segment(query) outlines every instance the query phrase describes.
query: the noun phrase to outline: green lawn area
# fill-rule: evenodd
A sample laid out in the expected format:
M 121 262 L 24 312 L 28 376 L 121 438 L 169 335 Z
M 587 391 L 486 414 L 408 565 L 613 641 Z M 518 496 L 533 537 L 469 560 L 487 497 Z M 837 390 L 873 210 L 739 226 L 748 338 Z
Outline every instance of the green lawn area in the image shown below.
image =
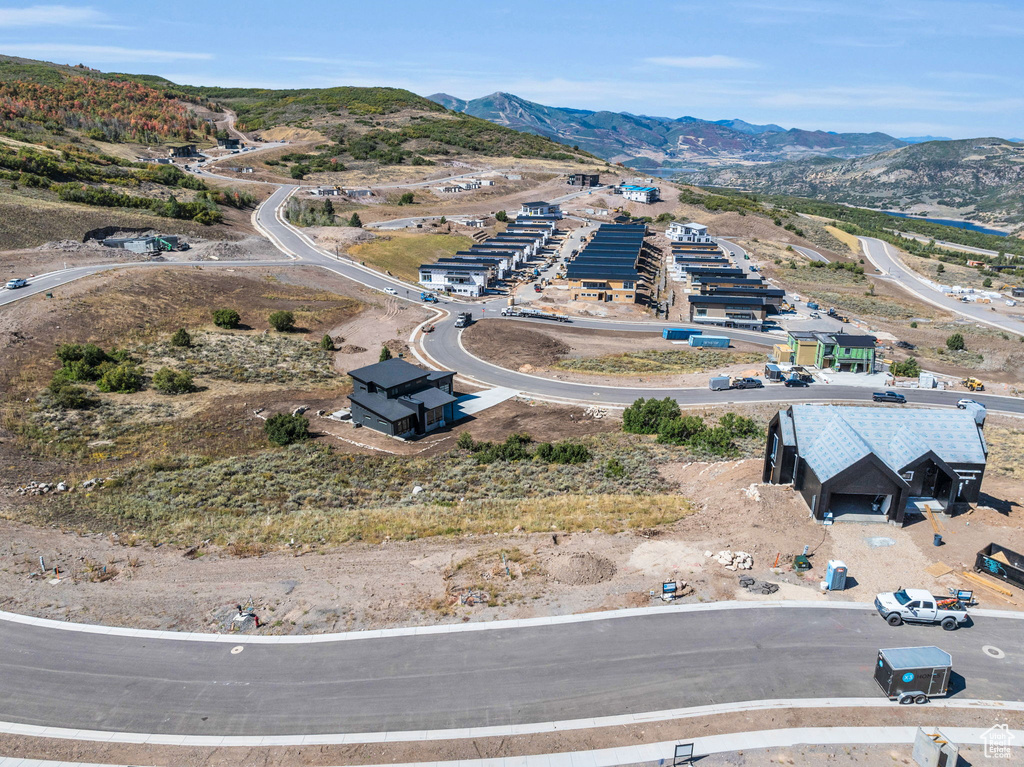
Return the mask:
M 414 235 L 398 234 L 378 238 L 370 242 L 358 244 L 349 249 L 349 254 L 356 259 L 398 277 L 414 282 L 418 282 L 418 267 L 425 263 L 432 263 L 445 256 L 450 256 L 461 250 L 467 250 L 474 242 L 470 237 L 458 235 L 432 234 L 422 234 Z

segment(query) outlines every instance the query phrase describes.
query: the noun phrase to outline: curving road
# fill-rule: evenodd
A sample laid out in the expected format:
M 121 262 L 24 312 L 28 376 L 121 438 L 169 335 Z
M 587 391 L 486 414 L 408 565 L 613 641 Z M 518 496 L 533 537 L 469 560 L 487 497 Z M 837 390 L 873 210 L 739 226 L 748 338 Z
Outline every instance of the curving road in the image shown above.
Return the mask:
M 1024 335 L 1024 321 L 998 313 L 990 305 L 962 302 L 948 297 L 934 288 L 932 283 L 905 265 L 894 247 L 883 240 L 867 237 L 858 237 L 867 258 L 878 270 L 901 285 L 906 290 L 925 302 L 972 320 L 1018 335 Z
M 872 609 L 737 603 L 682 612 L 672 608 L 571 622 L 513 627 L 478 626 L 471 630 L 363 639 L 300 641 L 281 643 L 198 640 L 128 637 L 0 621 L 0 721 L 83 729 L 157 734 L 247 736 L 425 730 L 520 724 L 617 715 L 712 704 L 765 699 L 879 697 L 871 672 L 878 648 L 936 643 L 952 654 L 955 671 L 964 679 L 954 689 L 970 699 L 1018 700 L 1024 685 L 1024 655 L 1020 648 L 1021 620 L 1009 617 L 977 617 L 975 626 L 948 634 L 935 627 L 889 627 Z M 986 644 L 1005 650 L 1005 658 L 995 659 L 981 650 Z
M 762 389 L 715 392 L 705 389 L 617 387 L 560 381 L 521 373 L 490 364 L 468 353 L 461 344 L 461 331 L 454 328 L 451 315 L 437 323 L 435 333 L 420 334 L 418 339 L 425 354 L 439 366 L 486 384 L 514 389 L 535 397 L 610 405 L 627 405 L 641 397 L 672 397 L 684 405 L 710 405 L 764 402 L 816 402 L 839 401 L 870 402 L 871 391 L 862 387 L 816 384 L 806 389 L 788 388 L 776 383 Z M 255 222 L 291 260 L 281 261 L 197 263 L 206 268 L 230 268 L 272 266 L 302 263 L 315 265 L 376 290 L 394 289 L 400 298 L 416 301 L 419 288 L 318 249 L 306 236 L 283 220 L 280 212 L 287 199 L 299 186 L 280 186 L 254 213 Z M 192 265 L 192 262 L 137 263 L 80 267 L 37 277 L 29 287 L 14 291 L 0 291 L 0 306 L 84 276 L 116 268 Z M 685 327 L 685 323 L 648 322 L 629 322 L 591 318 L 574 318 L 571 327 L 610 330 L 639 334 L 659 334 L 667 324 Z M 905 390 L 908 402 L 921 405 L 954 405 L 962 394 L 936 390 Z M 986 405 L 990 411 L 1024 415 L 1024 399 L 975 393 L 972 398 Z M 716 333 L 767 347 L 783 339 L 781 335 L 715 328 Z M 505 297 L 497 297 L 487 302 L 459 305 L 459 309 L 470 310 L 476 318 L 497 317 L 507 301 Z M 549 321 L 503 318 L 501 322 L 546 325 Z

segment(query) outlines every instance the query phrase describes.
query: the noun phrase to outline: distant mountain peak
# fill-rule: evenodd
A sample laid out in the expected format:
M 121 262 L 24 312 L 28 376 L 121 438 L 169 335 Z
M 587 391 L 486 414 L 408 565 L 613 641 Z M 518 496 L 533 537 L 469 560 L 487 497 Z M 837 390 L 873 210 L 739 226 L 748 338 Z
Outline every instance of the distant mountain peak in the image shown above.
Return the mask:
M 436 94 L 428 98 L 448 108 L 519 130 L 544 136 L 564 144 L 575 145 L 609 161 L 630 162 L 642 158 L 648 164 L 745 160 L 759 162 L 815 156 L 850 158 L 903 146 L 904 142 L 883 134 L 846 134 L 783 128 L 775 124 L 759 125 L 736 119 L 710 121 L 688 116 L 673 118 L 617 112 L 546 106 L 507 92 L 497 91 L 486 96 L 468 101 L 446 94 Z

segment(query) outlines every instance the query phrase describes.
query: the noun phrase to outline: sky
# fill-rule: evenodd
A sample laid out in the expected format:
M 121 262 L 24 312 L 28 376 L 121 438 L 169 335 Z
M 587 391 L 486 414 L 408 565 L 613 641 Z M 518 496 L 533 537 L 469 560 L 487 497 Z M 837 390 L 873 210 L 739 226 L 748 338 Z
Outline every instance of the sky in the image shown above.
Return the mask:
M 302 88 L 344 85 L 402 87 L 425 96 L 442 91 L 468 100 L 502 90 L 547 105 L 671 117 L 732 118 L 791 127 L 849 132 L 882 131 L 896 136 L 1021 137 L 1024 127 L 1024 0 L 692 0 L 680 2 L 605 0 L 438 1 L 394 0 L 289 0 L 238 2 L 99 0 L 85 4 L 21 4 L 0 0 L 0 53 L 124 72 L 156 74 L 184 84 L 242 87 Z

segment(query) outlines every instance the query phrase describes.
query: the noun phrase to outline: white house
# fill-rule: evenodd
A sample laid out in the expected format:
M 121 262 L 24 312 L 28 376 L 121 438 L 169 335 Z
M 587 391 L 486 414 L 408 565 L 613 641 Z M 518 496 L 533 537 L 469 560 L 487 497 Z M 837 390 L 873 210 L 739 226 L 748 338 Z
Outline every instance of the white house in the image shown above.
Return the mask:
M 527 216 L 552 216 L 558 219 L 562 219 L 562 213 L 559 204 L 540 201 L 522 203 L 520 215 Z
M 482 296 L 488 286 L 493 267 L 473 264 L 424 264 L 419 267 L 419 284 L 428 289 L 475 297 Z
M 455 185 L 446 186 L 436 187 L 435 190 L 443 194 L 451 194 L 458 193 L 464 191 L 464 188 L 461 186 Z
M 317 187 L 311 192 L 316 196 L 322 197 L 331 196 L 340 196 L 342 191 L 335 187 Z
M 642 203 L 649 204 L 660 200 L 660 188 L 651 186 L 640 186 L 629 184 L 620 186 L 622 196 L 627 200 Z
M 684 224 L 679 222 L 672 222 L 665 233 L 671 242 L 687 243 L 714 244 L 713 238 L 709 236 L 707 226 L 693 222 Z

